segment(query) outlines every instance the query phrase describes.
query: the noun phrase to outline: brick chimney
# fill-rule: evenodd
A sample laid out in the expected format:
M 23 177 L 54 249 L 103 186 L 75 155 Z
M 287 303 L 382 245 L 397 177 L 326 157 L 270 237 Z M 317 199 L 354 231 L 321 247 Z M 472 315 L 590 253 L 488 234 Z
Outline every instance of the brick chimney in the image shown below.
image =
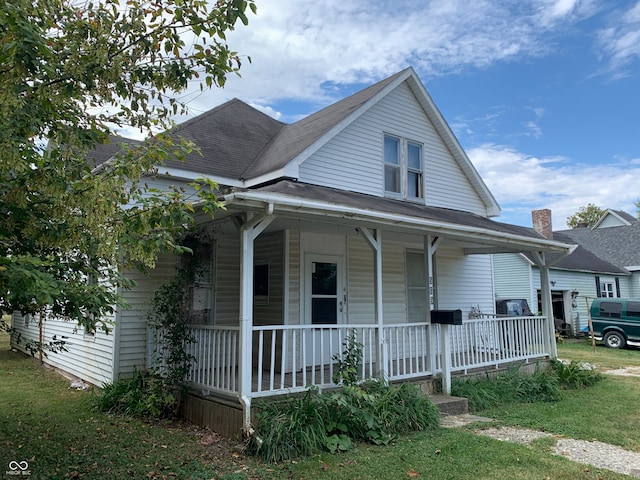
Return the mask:
M 532 219 L 533 229 L 537 232 L 544 236 L 545 238 L 552 239 L 553 237 L 552 227 L 551 210 L 547 209 L 542 209 L 538 210 L 532 210 Z

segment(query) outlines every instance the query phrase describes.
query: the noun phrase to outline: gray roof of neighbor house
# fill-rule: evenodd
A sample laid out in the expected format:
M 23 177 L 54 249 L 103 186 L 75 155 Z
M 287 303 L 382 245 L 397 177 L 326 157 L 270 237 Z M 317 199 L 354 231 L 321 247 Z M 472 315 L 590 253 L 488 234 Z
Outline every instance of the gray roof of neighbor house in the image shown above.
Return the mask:
M 553 232 L 553 239 L 559 241 L 570 244 L 578 244 L 577 248 L 569 255 L 563 257 L 556 261 L 560 255 L 555 253 L 546 253 L 546 261 L 553 266 L 553 268 L 576 271 L 599 273 L 605 273 L 617 275 L 628 275 L 629 272 L 595 255 L 570 237 L 562 232 Z M 529 254 L 525 254 L 533 264 L 533 260 Z
M 614 212 L 622 218 L 627 221 L 631 223 L 637 223 L 638 221 L 634 216 L 624 211 L 618 210 L 611 210 Z
M 615 265 L 620 268 L 624 268 L 634 266 L 640 266 L 640 222 L 634 219 L 631 225 L 592 229 L 590 228 L 579 228 L 557 232 L 564 235 L 572 242 L 578 244 L 591 252 L 598 257 Z

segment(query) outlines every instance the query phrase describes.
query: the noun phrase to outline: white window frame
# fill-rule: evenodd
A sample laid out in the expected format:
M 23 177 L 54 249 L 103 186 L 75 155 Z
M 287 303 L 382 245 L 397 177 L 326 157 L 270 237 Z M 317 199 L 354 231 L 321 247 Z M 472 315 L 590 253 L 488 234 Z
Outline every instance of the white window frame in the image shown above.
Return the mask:
M 426 277 L 428 276 L 428 272 L 424 271 L 424 251 L 409 249 L 405 250 L 405 271 L 407 315 L 407 321 L 411 323 L 414 322 L 426 322 L 426 311 L 429 307 L 430 300 L 429 299 L 429 292 L 427 288 L 427 284 Z M 425 304 L 424 307 L 424 317 L 417 318 L 412 318 L 410 309 L 411 305 L 409 300 L 411 291 L 418 292 L 423 292 Z M 414 263 L 410 261 L 409 257 L 414 255 L 420 257 L 420 261 L 423 266 L 423 277 L 420 284 L 410 285 L 409 276 L 409 265 Z
M 393 134 L 384 133 L 383 138 L 383 186 L 385 196 L 420 202 L 424 201 L 424 148 L 423 143 Z M 396 141 L 398 146 L 398 163 L 390 163 L 386 161 L 386 145 L 388 139 Z M 398 171 L 399 179 L 399 191 L 387 190 L 387 173 L 388 169 L 393 169 Z M 410 146 L 419 148 L 420 163 L 419 168 L 409 166 L 409 148 Z M 418 175 L 417 196 L 409 195 L 409 180 L 410 174 Z
M 613 298 L 617 297 L 616 287 L 615 280 L 609 277 L 600 277 L 600 298 Z

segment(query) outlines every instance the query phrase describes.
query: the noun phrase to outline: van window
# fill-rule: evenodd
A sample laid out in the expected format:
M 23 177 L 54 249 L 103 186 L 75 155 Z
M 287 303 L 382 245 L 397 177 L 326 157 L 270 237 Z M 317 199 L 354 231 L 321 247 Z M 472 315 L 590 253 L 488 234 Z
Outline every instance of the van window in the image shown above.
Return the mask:
M 640 317 L 640 302 L 628 302 L 627 305 L 627 315 L 630 316 L 636 317 Z
M 607 318 L 621 318 L 622 303 L 618 302 L 600 302 L 600 309 L 599 316 Z

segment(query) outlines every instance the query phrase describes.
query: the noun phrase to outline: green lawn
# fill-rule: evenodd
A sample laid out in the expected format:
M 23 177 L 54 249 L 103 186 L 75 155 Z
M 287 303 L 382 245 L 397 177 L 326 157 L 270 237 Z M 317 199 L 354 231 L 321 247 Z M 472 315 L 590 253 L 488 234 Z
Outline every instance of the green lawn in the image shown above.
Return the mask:
M 640 367 L 640 349 L 635 347 L 620 350 L 608 348 L 596 342 L 595 353 L 590 340 L 586 339 L 581 340 L 570 340 L 558 345 L 558 357 L 564 359 L 575 360 L 595 364 L 599 370 L 612 369 L 628 366 Z
M 549 453 L 549 447 L 542 442 L 530 447 L 502 442 L 473 434 L 473 428 L 441 429 L 433 433 L 419 433 L 403 437 L 387 448 L 361 444 L 349 453 L 337 455 L 320 455 L 276 465 L 265 464 L 234 452 L 232 443 L 188 424 L 173 423 L 155 424 L 98 413 L 92 409 L 93 393 L 70 390 L 68 381 L 29 358 L 8 350 L 7 334 L 0 334 L 0 477 L 11 461 L 28 461 L 32 479 L 80 478 L 85 479 L 212 479 L 235 480 L 262 479 L 499 479 L 623 479 L 628 477 L 603 470 L 590 469 Z M 596 439 L 640 450 L 637 399 L 640 395 L 639 379 L 610 378 L 590 389 L 567 393 L 566 398 L 557 404 L 515 405 L 486 413 L 506 424 L 526 426 L 586 439 Z M 568 355 L 562 345 L 561 356 Z M 624 356 L 629 352 L 616 352 Z

